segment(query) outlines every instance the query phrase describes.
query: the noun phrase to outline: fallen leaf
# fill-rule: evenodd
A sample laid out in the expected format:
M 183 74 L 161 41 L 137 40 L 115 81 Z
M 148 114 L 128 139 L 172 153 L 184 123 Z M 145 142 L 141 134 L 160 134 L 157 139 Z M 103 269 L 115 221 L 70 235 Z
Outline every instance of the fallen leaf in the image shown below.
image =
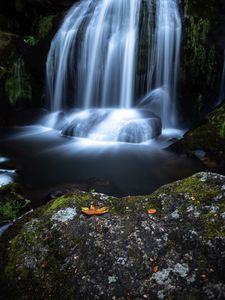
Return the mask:
M 148 214 L 154 214 L 158 211 L 157 210 L 153 208 L 151 209 L 146 210 L 148 211 Z
M 155 273 L 158 272 L 158 266 L 155 266 L 153 269 L 154 274 Z
M 151 257 L 150 256 L 150 261 L 153 262 L 155 260 Z
M 106 213 L 109 212 L 109 208 L 108 207 L 96 208 L 95 206 L 91 205 L 90 208 L 84 207 L 81 208 L 81 210 L 84 214 L 89 215 L 101 215 Z

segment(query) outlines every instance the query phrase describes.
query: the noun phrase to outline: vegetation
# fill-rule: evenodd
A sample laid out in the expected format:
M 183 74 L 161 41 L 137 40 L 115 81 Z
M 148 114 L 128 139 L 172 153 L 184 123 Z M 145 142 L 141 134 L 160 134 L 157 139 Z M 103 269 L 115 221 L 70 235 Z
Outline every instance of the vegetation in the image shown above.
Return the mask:
M 37 38 L 34 37 L 36 36 L 27 36 L 24 40 L 24 42 L 30 46 L 32 46 L 32 47 L 38 44 L 38 42 L 39 42 Z
M 196 128 L 187 133 L 183 139 L 179 141 L 170 148 L 181 153 L 192 154 L 197 150 L 202 150 L 206 152 L 206 157 L 204 163 L 210 163 L 210 160 L 214 160 L 217 166 L 223 167 L 225 162 L 225 121 L 224 123 L 225 117 L 225 105 L 222 105 L 209 115 L 206 119 L 202 121 L 200 125 Z M 207 156 L 209 156 L 209 160 L 208 162 Z
M 37 26 L 36 34 L 27 36 L 24 40 L 25 43 L 32 47 L 36 46 L 36 45 L 48 35 L 52 28 L 53 24 L 54 15 L 51 15 L 47 16 L 40 16 Z
M 6 95 L 7 93 L 11 106 L 15 106 L 19 99 L 20 100 L 30 100 L 31 102 L 32 96 L 32 89 L 30 84 L 30 80 L 29 76 L 26 71 L 24 61 L 20 58 L 13 63 L 12 67 L 8 70 L 7 79 L 5 85 Z
M 185 22 L 184 23 L 184 40 L 182 52 L 182 78 L 185 96 L 184 101 L 188 101 L 184 105 L 184 110 L 189 110 L 197 116 L 201 115 L 214 100 L 215 102 L 215 89 L 217 88 L 218 72 L 219 62 L 218 49 L 213 38 L 214 31 L 217 25 L 216 14 L 216 5 L 213 0 L 211 1 L 205 1 L 202 5 L 199 1 L 189 0 L 184 0 L 183 2 Z M 192 101 L 190 102 L 190 96 Z
M 0 223 L 12 220 L 19 216 L 29 205 L 30 201 L 26 199 L 23 195 L 23 193 L 19 185 L 13 183 L 8 185 L 7 185 L 0 188 L 0 200 L 1 198 L 0 207 Z
M 25 208 L 30 202 L 29 200 L 25 200 L 24 204 L 15 200 L 12 200 L 0 205 L 0 222 L 3 221 L 7 221 L 12 220 L 19 216 L 19 215 L 21 212 L 21 210 Z

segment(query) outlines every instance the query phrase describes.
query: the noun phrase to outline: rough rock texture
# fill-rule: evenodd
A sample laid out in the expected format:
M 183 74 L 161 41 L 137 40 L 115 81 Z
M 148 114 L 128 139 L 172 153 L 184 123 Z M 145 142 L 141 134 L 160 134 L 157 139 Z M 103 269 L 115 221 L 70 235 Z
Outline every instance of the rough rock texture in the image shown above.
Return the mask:
M 197 156 L 207 167 L 214 168 L 221 168 L 224 172 L 225 168 L 225 104 L 224 104 L 218 108 L 210 114 L 202 121 L 200 125 L 186 134 L 183 139 L 182 139 L 173 145 L 169 148 L 179 153 Z
M 1 276 L 0 288 L 6 288 L 1 294 L 3 299 L 193 299 L 225 299 L 225 279 L 224 275 L 225 253 L 225 176 L 209 173 L 200 173 L 191 177 L 163 187 L 151 195 L 139 197 L 128 197 L 121 199 L 110 197 L 102 194 L 81 192 L 76 190 L 49 203 L 21 221 L 6 233 L 1 240 L 0 258 Z M 110 212 L 104 215 L 88 217 L 81 213 L 81 206 L 89 206 L 90 204 L 109 206 Z M 158 213 L 148 216 L 147 209 L 156 208 Z

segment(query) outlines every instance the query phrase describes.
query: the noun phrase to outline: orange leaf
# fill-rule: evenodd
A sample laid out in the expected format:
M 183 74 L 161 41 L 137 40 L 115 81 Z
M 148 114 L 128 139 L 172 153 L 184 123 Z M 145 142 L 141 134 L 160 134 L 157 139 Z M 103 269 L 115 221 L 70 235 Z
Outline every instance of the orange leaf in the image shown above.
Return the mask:
M 155 266 L 153 269 L 154 274 L 155 273 L 158 272 L 158 266 Z
M 148 214 L 154 214 L 158 211 L 156 209 L 152 208 L 153 209 L 148 209 Z
M 91 204 L 90 208 L 84 207 L 81 208 L 81 210 L 84 214 L 89 215 L 101 215 L 106 213 L 109 212 L 109 208 L 108 207 L 104 207 L 100 208 L 99 209 L 92 205 Z

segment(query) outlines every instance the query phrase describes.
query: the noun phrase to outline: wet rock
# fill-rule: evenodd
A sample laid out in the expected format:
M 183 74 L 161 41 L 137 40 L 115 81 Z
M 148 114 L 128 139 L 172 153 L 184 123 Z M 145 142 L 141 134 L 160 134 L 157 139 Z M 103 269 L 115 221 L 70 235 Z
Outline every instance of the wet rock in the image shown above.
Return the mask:
M 0 245 L 1 288 L 5 288 L 2 294 L 8 299 L 144 299 L 190 299 L 190 294 L 193 299 L 225 299 L 225 284 L 224 271 L 225 255 L 223 250 L 225 246 L 225 221 L 224 217 L 225 205 L 225 177 L 217 174 L 209 173 L 199 173 L 191 177 L 162 187 L 151 195 L 146 196 L 126 197 L 120 199 L 94 192 L 82 192 L 77 190 L 53 200 L 16 225 L 9 229 L 7 234 L 3 235 Z M 92 204 L 98 207 L 109 206 L 109 213 L 104 215 L 87 217 L 81 213 L 81 207 L 86 207 Z M 148 208 L 157 208 L 157 213 L 151 216 L 147 213 Z
M 87 138 L 95 140 L 116 141 L 130 143 L 142 143 L 148 140 L 158 137 L 161 133 L 162 128 L 161 119 L 152 112 L 147 110 L 132 110 L 128 111 L 128 116 L 124 111 L 124 115 L 122 115 L 120 110 L 104 109 L 93 109 L 81 112 L 80 112 L 75 115 L 73 120 L 62 129 L 62 135 L 76 137 Z
M 120 129 L 117 141 L 121 142 L 134 143 L 142 143 L 148 140 L 155 138 L 157 138 L 161 133 L 162 126 L 161 119 L 157 117 L 152 118 L 132 120 L 126 124 Z
M 64 191 L 58 190 L 56 191 L 55 191 L 51 193 L 47 196 L 48 200 L 50 200 L 55 199 L 64 195 L 66 193 Z
M 224 124 L 225 116 L 225 104 L 224 104 L 218 108 L 210 114 L 202 121 L 200 125 L 192 130 L 185 134 L 184 138 L 170 146 L 169 148 L 178 153 L 182 154 L 186 154 L 189 156 L 194 156 L 200 160 L 208 167 L 212 169 L 219 168 L 224 170 L 225 166 L 225 128 Z

